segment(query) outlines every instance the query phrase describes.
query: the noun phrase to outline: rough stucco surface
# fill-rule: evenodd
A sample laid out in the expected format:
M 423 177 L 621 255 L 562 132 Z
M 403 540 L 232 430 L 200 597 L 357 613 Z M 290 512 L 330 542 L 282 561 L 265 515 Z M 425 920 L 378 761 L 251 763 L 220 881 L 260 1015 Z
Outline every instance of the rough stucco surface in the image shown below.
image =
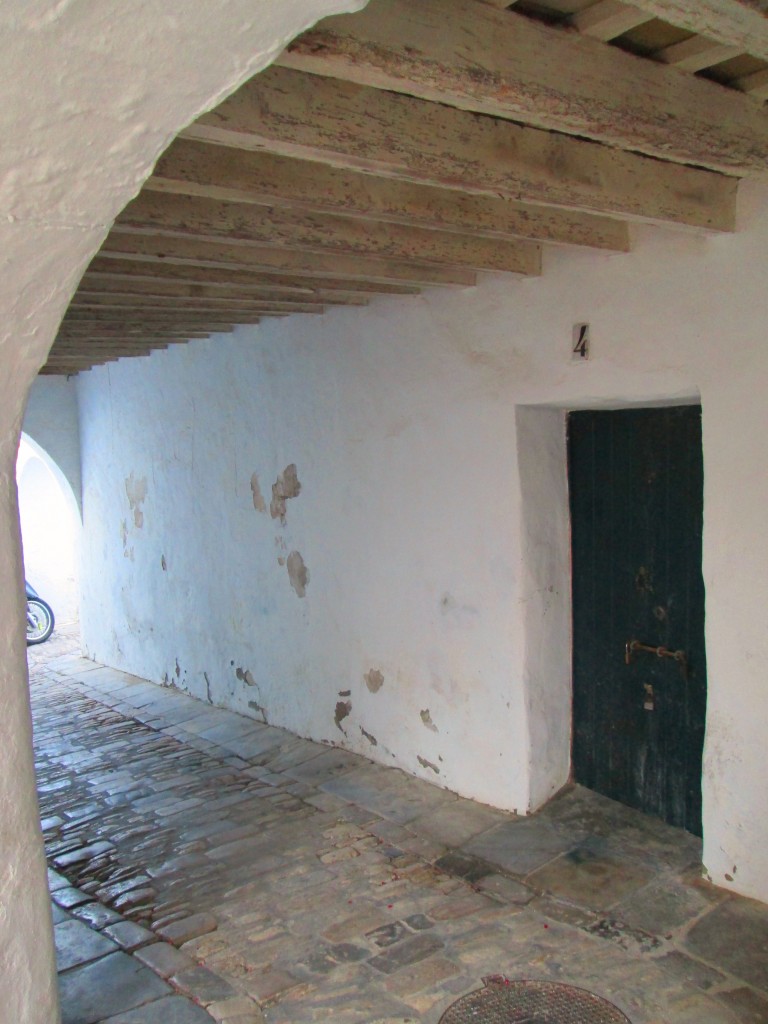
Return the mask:
M 762 268 L 768 239 L 768 191 L 742 185 L 740 233 L 708 239 L 639 227 L 631 256 L 552 252 L 542 280 L 487 279 L 475 290 L 429 293 L 418 299 L 377 299 L 368 310 L 335 310 L 320 320 L 295 318 L 95 370 L 80 378 L 90 561 L 84 619 L 88 649 L 100 659 L 324 741 L 339 743 L 489 803 L 521 809 L 536 805 L 567 779 L 570 728 L 567 521 L 562 409 L 702 399 L 704 413 L 705 539 L 709 700 L 704 779 L 706 864 L 715 882 L 768 901 L 768 812 L 764 776 L 764 739 L 768 536 L 763 526 L 768 497 L 765 325 L 768 301 Z M 269 488 L 295 464 L 301 492 L 286 502 L 285 522 L 268 514 Z M 593 358 L 585 365 L 570 362 L 571 325 L 586 320 L 593 324 Z M 124 483 L 130 477 L 148 480 L 141 528 L 134 525 Z M 303 598 L 292 588 L 286 562 L 297 551 L 310 571 Z
M 119 5 L 102 0 L 9 0 L 0 11 L 0 48 L 3 100 L 0 110 L 0 203 L 4 214 L 0 227 L 0 607 L 0 845 L 0 964 L 5 1014 L 26 1024 L 55 1021 L 57 1013 L 49 923 L 45 904 L 42 850 L 37 824 L 30 753 L 22 620 L 22 583 L 14 475 L 19 432 L 26 395 L 82 271 L 116 215 L 138 189 L 158 155 L 176 131 L 264 66 L 292 36 L 325 14 L 362 7 L 356 0 L 220 0 L 212 5 L 142 0 Z

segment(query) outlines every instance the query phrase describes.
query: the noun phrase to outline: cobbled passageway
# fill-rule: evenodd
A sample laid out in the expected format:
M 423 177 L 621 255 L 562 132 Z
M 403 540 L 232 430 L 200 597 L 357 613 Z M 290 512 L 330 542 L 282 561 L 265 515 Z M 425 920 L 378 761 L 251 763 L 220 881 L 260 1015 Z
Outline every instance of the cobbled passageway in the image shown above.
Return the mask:
M 325 747 L 78 657 L 76 636 L 60 632 L 30 655 L 38 780 L 57 936 L 65 1024 L 203 1024 L 213 1019 L 231 1024 L 330 1022 L 337 1024 L 436 1024 L 449 1005 L 490 975 L 567 982 L 590 990 L 616 1004 L 634 1024 L 723 1024 L 768 1022 L 768 907 L 729 895 L 700 880 L 699 841 L 576 786 L 534 816 L 522 819 L 470 801 L 342 750 Z

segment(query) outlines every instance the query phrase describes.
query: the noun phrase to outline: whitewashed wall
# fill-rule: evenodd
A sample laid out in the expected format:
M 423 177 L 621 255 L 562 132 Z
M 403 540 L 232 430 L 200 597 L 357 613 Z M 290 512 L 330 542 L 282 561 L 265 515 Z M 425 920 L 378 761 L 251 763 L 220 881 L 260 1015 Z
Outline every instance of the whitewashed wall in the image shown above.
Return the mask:
M 768 581 L 768 450 L 768 377 L 766 249 L 768 245 L 768 193 L 750 185 L 741 193 L 739 234 L 713 239 L 638 227 L 633 255 L 550 252 L 540 281 L 487 277 L 478 288 L 376 300 L 368 310 L 334 310 L 322 318 L 294 318 L 91 371 L 80 378 L 86 532 L 89 538 L 83 616 L 87 649 L 96 658 L 323 741 L 338 743 L 483 801 L 522 811 L 538 805 L 567 780 L 570 731 L 568 553 L 564 435 L 565 408 L 702 400 L 705 456 L 705 541 L 709 698 L 704 783 L 706 864 L 715 882 L 768 901 L 768 792 L 764 786 Z M 585 366 L 568 360 L 572 324 L 583 319 L 593 324 L 593 359 Z M 285 502 L 285 523 L 269 513 L 274 489 L 290 492 L 292 464 L 302 488 Z

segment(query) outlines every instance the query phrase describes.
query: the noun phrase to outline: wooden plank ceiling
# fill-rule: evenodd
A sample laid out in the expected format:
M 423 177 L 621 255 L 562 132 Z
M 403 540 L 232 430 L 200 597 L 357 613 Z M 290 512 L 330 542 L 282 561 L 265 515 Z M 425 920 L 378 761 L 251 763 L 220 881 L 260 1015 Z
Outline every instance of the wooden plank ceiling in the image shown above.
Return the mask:
M 539 275 L 544 246 L 577 246 L 619 252 L 629 249 L 629 221 L 642 221 L 715 232 L 734 230 L 736 188 L 740 176 L 764 176 L 768 167 L 768 0 L 516 0 L 372 0 L 361 13 L 327 19 L 293 42 L 276 63 L 182 133 L 161 158 L 141 193 L 123 212 L 86 272 L 69 307 L 43 372 L 64 374 L 273 317 L 320 314 L 330 306 L 364 306 L 378 295 L 412 295 L 427 287 L 471 287 L 480 272 Z

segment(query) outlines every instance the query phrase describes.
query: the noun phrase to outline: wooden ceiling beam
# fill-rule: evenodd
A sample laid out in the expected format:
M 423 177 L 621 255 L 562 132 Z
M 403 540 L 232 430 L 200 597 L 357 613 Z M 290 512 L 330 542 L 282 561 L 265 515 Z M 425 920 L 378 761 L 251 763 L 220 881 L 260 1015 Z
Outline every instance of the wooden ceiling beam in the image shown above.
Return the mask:
M 169 263 L 149 262 L 131 258 L 119 259 L 114 256 L 110 258 L 97 256 L 91 263 L 82 280 L 83 284 L 97 281 L 101 284 L 127 285 L 134 283 L 138 286 L 166 284 L 170 287 L 201 287 L 213 293 L 248 293 L 266 289 L 275 294 L 304 295 L 322 291 L 356 292 L 363 294 L 420 294 L 417 286 L 388 283 L 380 283 L 358 279 L 318 278 L 288 275 L 270 271 L 246 271 Z
M 262 285 L 250 288 L 218 286 L 188 283 L 184 281 L 165 280 L 146 275 L 142 278 L 86 273 L 81 281 L 76 295 L 138 297 L 152 296 L 178 300 L 227 301 L 240 302 L 263 301 L 263 297 L 294 301 L 310 301 L 316 293 L 312 289 L 295 287 L 291 288 L 270 287 Z
M 194 239 L 160 237 L 155 235 L 121 234 L 112 231 L 103 244 L 99 256 L 121 260 L 127 258 L 155 263 L 214 268 L 229 270 L 233 269 L 319 278 L 343 278 L 365 282 L 427 286 L 474 286 L 477 274 L 466 268 L 408 263 L 404 261 L 311 253 L 270 246 L 247 246 L 205 242 Z
M 314 301 L 301 302 L 277 300 L 243 304 L 233 303 L 226 299 L 222 304 L 205 299 L 199 304 L 193 298 L 181 301 L 159 298 L 142 300 L 132 296 L 126 300 L 121 297 L 100 297 L 90 298 L 76 295 L 68 308 L 71 312 L 80 311 L 84 313 L 107 311 L 125 312 L 135 317 L 142 317 L 146 315 L 166 314 L 176 316 L 190 314 L 212 317 L 221 316 L 236 319 L 243 317 L 257 317 L 271 311 L 286 312 L 313 312 L 324 309 L 324 304 Z M 364 299 L 361 304 L 366 304 Z
M 106 354 L 133 355 L 138 355 L 159 349 L 164 349 L 174 342 L 168 341 L 154 341 L 141 345 L 105 344 L 101 342 L 89 340 L 78 345 L 55 343 L 48 357 L 61 358 L 67 356 L 89 359 Z
M 73 298 L 69 308 L 90 308 L 149 309 L 161 312 L 178 312 L 188 310 L 196 314 L 205 313 L 216 316 L 221 315 L 223 310 L 230 309 L 239 313 L 257 312 L 264 307 L 272 308 L 276 304 L 298 307 L 323 304 L 313 295 L 300 297 L 270 296 L 243 299 L 195 297 L 178 297 L 162 295 L 88 292 L 80 288 Z
M 324 214 L 316 214 L 185 196 L 144 193 L 131 202 L 114 222 L 113 233 L 138 232 L 234 243 L 265 245 L 272 244 L 305 251 L 365 256 L 535 275 L 541 272 L 541 252 L 539 244 L 520 240 L 500 240 L 406 226 L 371 222 Z
M 520 238 L 625 251 L 629 248 L 628 229 L 621 221 L 596 215 L 519 203 L 507 198 L 468 194 L 434 186 L 396 180 L 267 153 L 255 153 L 178 138 L 160 159 L 145 186 L 145 190 L 226 201 L 280 207 L 314 213 L 326 213 L 391 223 L 500 239 Z
M 86 334 L 106 340 L 117 338 L 128 340 L 140 340 L 148 336 L 160 338 L 164 336 L 176 337 L 179 333 L 179 329 L 158 325 L 152 326 L 142 325 L 138 327 L 131 325 L 121 325 L 117 326 L 80 324 L 74 323 L 61 326 L 57 334 L 57 338 L 76 339 Z M 185 340 L 196 339 L 208 337 L 210 332 L 197 329 L 184 330 L 183 336 Z
M 40 374 L 48 376 L 74 376 L 80 372 L 84 372 L 107 363 L 115 359 L 104 359 L 98 360 L 82 360 L 68 359 L 58 360 L 55 362 L 49 361 L 39 370 Z
M 734 47 L 729 47 L 701 36 L 694 36 L 681 42 L 669 46 L 653 54 L 653 58 L 674 66 L 678 69 L 694 73 L 732 58 L 739 55 L 739 50 Z
M 112 300 L 129 304 L 131 300 L 167 304 L 175 303 L 176 307 L 193 309 L 199 306 L 210 306 L 218 308 L 244 309 L 254 304 L 276 302 L 295 302 L 360 306 L 368 305 L 369 299 L 366 295 L 327 291 L 321 293 L 308 291 L 304 294 L 292 295 L 266 288 L 251 292 L 237 291 L 232 293 L 227 289 L 209 289 L 199 285 L 170 285 L 166 282 L 159 282 L 153 285 L 133 282 L 128 285 L 117 282 L 100 282 L 84 278 L 72 302 Z
M 768 100 L 768 69 L 764 69 L 753 73 L 738 79 L 733 83 L 734 87 L 742 91 L 759 100 Z
M 660 158 L 741 175 L 749 173 L 764 177 L 768 172 L 768 119 L 761 110 L 732 90 L 627 53 L 592 39 L 470 0 L 373 0 L 359 13 L 328 18 L 293 42 L 278 60 L 283 66 L 388 90 L 586 138 Z M 677 6 L 670 3 L 639 3 L 642 10 Z M 726 0 L 709 0 L 709 5 L 726 6 Z M 765 31 L 768 22 L 753 11 Z M 722 42 L 718 34 L 703 33 Z
M 571 16 L 569 23 L 581 33 L 603 41 L 609 41 L 652 19 L 646 12 L 617 0 L 599 0 L 599 2 L 582 11 Z
M 150 311 L 138 314 L 130 310 L 73 310 L 68 310 L 62 321 L 63 325 L 86 322 L 93 323 L 104 321 L 111 321 L 117 324 L 144 326 L 149 324 L 182 325 L 191 329 L 212 326 L 235 326 L 239 320 L 243 323 L 258 322 L 259 317 L 255 314 L 242 314 L 242 318 L 234 319 L 222 314 L 218 315 L 203 311 L 198 313 L 184 310 Z
M 768 61 L 768 19 L 763 11 L 748 0 L 632 0 L 634 6 L 641 9 L 651 16 L 660 19 L 694 34 L 700 35 L 733 48 L 739 53 L 748 54 Z
M 731 177 L 625 152 L 584 140 L 477 115 L 434 102 L 280 68 L 269 68 L 183 132 L 185 136 L 246 149 L 265 149 L 287 155 L 468 192 L 618 216 L 726 230 L 734 227 L 736 182 Z M 499 12 L 478 3 L 477 7 L 498 16 Z M 611 49 L 588 39 L 589 45 Z M 423 0 L 431 10 L 433 0 Z

